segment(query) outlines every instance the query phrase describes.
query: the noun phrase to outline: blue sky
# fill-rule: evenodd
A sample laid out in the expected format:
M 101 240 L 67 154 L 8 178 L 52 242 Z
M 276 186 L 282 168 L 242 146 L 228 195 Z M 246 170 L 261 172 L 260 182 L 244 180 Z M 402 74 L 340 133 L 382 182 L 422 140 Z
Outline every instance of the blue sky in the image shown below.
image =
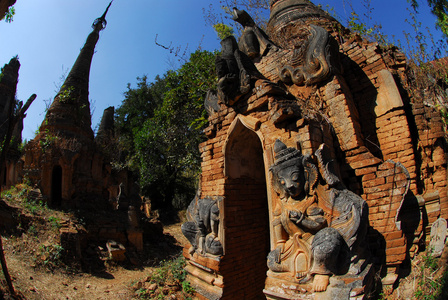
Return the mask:
M 90 98 L 93 104 L 93 112 L 92 127 L 97 125 L 105 108 L 120 105 L 128 83 L 135 87 L 136 77 L 146 75 L 150 81 L 157 75 L 163 75 L 167 70 L 180 65 L 175 56 L 154 43 L 157 35 L 159 44 L 178 46 L 194 51 L 200 44 L 204 50 L 214 50 L 220 47 L 216 34 L 205 22 L 202 10 L 212 3 L 218 11 L 218 1 L 204 0 L 167 0 L 161 1 L 139 0 L 114 0 L 107 16 L 108 26 L 100 35 L 90 72 Z M 70 69 L 91 30 L 92 21 L 102 15 L 110 0 L 18 0 L 15 6 L 16 14 L 12 23 L 0 22 L 0 36 L 2 41 L 0 51 L 0 65 L 7 63 L 13 56 L 18 55 L 21 62 L 17 98 L 25 102 L 32 93 L 37 93 L 37 98 L 28 111 L 24 124 L 23 138 L 28 140 L 32 139 L 45 116 L 45 101 L 51 101 L 56 94 L 56 86 L 60 81 L 60 77 Z M 404 20 L 408 16 L 406 0 L 373 0 L 375 7 L 372 18 L 383 25 L 383 29 L 387 34 L 400 36 L 403 30 L 409 30 Z M 333 6 L 344 21 L 347 17 L 351 9 L 343 6 L 344 0 L 321 0 L 313 3 Z M 422 1 L 422 11 L 420 19 L 433 33 L 438 34 L 434 27 L 435 20 L 426 9 L 426 1 Z M 362 1 L 353 1 L 354 7 L 357 11 L 363 12 Z

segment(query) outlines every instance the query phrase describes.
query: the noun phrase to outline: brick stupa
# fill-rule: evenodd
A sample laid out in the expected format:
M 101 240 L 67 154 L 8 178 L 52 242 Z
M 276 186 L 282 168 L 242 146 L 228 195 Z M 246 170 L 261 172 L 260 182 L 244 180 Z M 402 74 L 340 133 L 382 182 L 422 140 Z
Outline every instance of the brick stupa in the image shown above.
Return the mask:
M 107 191 L 107 180 L 110 174 L 110 168 L 104 168 L 102 155 L 98 150 L 94 141 L 94 136 L 91 126 L 91 117 L 89 97 L 89 76 L 91 64 L 100 31 L 104 29 L 107 23 L 105 18 L 112 1 L 102 16 L 93 22 L 93 30 L 89 35 L 77 59 L 60 90 L 48 110 L 36 137 L 27 144 L 24 169 L 26 177 L 40 188 L 44 197 L 48 199 L 50 204 L 55 206 L 74 207 L 78 205 L 81 198 L 86 197 L 102 197 Z

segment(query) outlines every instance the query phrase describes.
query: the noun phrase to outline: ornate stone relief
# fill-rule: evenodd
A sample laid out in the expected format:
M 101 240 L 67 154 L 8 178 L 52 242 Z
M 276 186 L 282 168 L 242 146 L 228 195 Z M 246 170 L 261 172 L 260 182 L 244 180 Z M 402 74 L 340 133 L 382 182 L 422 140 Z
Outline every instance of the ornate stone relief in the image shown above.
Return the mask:
M 197 195 L 194 200 L 190 204 L 187 210 L 187 220 L 181 227 L 182 232 L 192 245 L 189 251 L 191 255 L 197 251 L 201 255 L 211 254 L 212 255 L 219 256 L 223 254 L 223 248 L 220 240 L 218 236 L 219 216 L 219 209 L 217 201 L 209 198 L 200 199 Z
M 221 41 L 222 50 L 221 55 L 216 58 L 216 67 L 218 78 L 218 88 L 217 95 L 221 103 L 225 103 L 227 105 L 233 105 L 241 96 L 246 94 L 250 91 L 254 81 L 263 77 L 258 71 L 251 60 L 244 53 L 239 50 L 235 37 L 231 36 Z
M 316 84 L 329 78 L 333 73 L 333 69 L 332 58 L 338 56 L 338 49 L 335 41 L 324 28 L 314 25 L 303 25 L 296 28 L 295 39 L 295 43 L 292 48 L 282 52 L 283 56 L 281 60 L 277 61 L 280 79 L 287 84 L 292 83 L 300 86 Z
M 364 258 L 367 250 L 363 247 L 365 240 L 368 221 L 368 207 L 363 199 L 345 188 L 340 181 L 336 173 L 334 164 L 329 155 L 329 151 L 323 143 L 315 154 L 318 160 L 319 169 L 309 155 L 302 155 L 296 148 L 289 148 L 278 139 L 274 145 L 275 161 L 271 168 L 274 188 L 278 194 L 278 198 L 273 200 L 273 211 L 274 249 L 268 254 L 268 266 L 273 277 L 301 283 L 306 283 L 313 280 L 313 288 L 315 292 L 326 291 L 331 276 L 349 273 L 359 274 L 365 266 Z

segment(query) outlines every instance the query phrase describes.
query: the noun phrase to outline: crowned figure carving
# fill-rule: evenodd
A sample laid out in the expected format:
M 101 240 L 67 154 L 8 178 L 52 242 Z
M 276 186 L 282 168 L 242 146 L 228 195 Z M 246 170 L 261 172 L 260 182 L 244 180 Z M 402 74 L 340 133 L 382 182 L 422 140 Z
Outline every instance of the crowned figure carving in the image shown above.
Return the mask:
M 313 161 L 311 155 L 303 155 L 296 148 L 289 148 L 278 139 L 274 145 L 275 161 L 270 170 L 273 176 L 273 185 L 278 195 L 278 199 L 273 204 L 273 223 L 275 248 L 268 254 L 268 266 L 272 275 L 287 280 L 305 284 L 311 282 L 314 292 L 322 292 L 327 289 L 330 277 L 350 273 L 360 274 L 366 264 L 365 258 L 367 252 L 365 241 L 368 222 L 368 208 L 365 201 L 361 197 L 346 189 L 337 176 L 336 167 L 330 157 L 328 148 L 324 144 L 315 152 L 318 162 L 318 167 Z

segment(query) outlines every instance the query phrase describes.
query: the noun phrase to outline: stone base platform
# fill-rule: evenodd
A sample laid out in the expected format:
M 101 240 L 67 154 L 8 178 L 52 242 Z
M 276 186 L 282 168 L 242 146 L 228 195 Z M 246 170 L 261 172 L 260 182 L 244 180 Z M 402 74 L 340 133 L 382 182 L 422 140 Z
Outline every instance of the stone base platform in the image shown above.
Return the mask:
M 330 300 L 334 299 L 361 300 L 368 299 L 368 293 L 372 290 L 374 277 L 373 267 L 370 263 L 360 274 L 348 274 L 340 276 L 334 276 L 330 277 L 330 283 L 325 292 L 314 293 L 312 290 L 312 283 L 302 284 L 285 280 L 281 278 L 273 272 L 268 271 L 268 277 L 266 280 L 266 287 L 263 292 L 268 300 Z
M 208 299 L 210 300 L 221 299 L 223 292 L 223 277 L 218 274 L 219 265 L 220 261 L 220 257 L 208 255 L 201 255 L 197 253 L 191 255 L 186 247 L 183 251 L 183 255 L 187 260 L 187 264 L 185 268 L 187 272 L 187 279 L 194 288 L 195 288 L 198 299 Z

